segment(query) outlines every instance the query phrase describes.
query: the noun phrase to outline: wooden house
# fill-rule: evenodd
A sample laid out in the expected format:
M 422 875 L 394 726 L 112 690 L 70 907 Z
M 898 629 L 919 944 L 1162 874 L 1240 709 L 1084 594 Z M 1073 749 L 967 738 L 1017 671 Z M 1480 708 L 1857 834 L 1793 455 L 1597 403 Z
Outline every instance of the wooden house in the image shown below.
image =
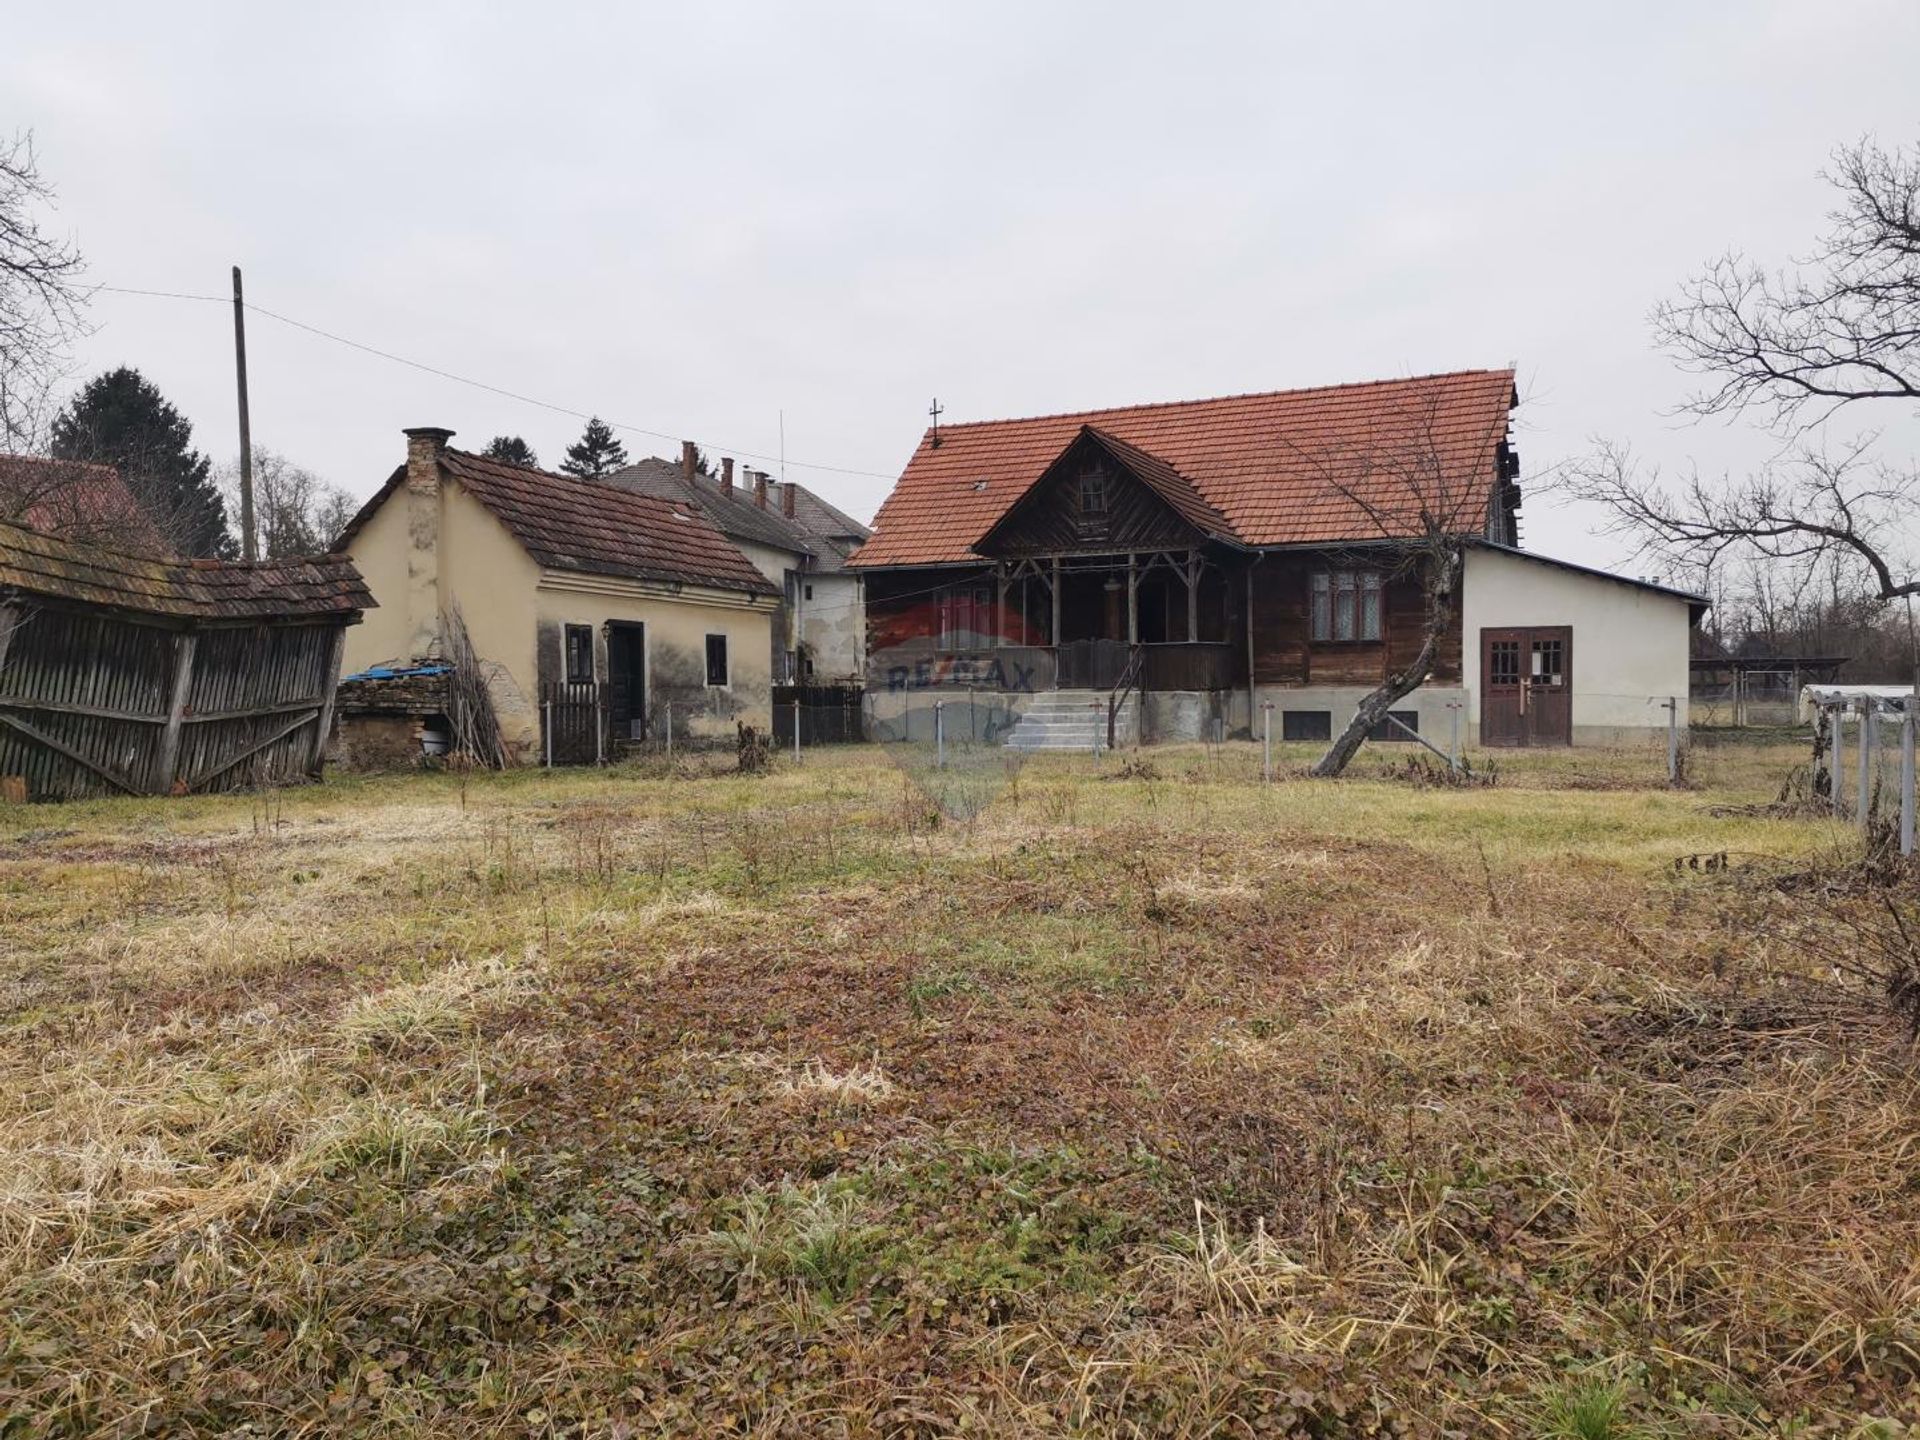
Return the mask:
M 1532 553 L 1519 547 L 1519 458 L 1508 436 L 1515 377 L 1505 369 L 940 427 L 927 431 L 850 565 L 866 578 L 871 719 L 882 734 L 913 730 L 915 713 L 959 690 L 1013 697 L 1005 709 L 986 708 L 1012 744 L 1086 744 L 1102 699 L 1115 702 L 1125 729 L 1144 738 L 1193 738 L 1261 729 L 1271 704 L 1275 739 L 1324 740 L 1347 723 L 1361 699 L 1419 651 L 1425 636 L 1422 545 L 1436 535 L 1465 544 L 1464 573 L 1430 679 L 1394 712 L 1399 724 L 1437 738 L 1537 744 L 1617 741 L 1664 727 L 1663 699 L 1686 696 L 1690 628 L 1705 605 L 1700 597 Z
M 126 553 L 0 523 L 0 776 L 20 776 L 31 798 L 69 798 L 102 793 L 159 794 L 228 789 L 305 777 L 319 771 L 346 631 L 373 602 L 350 561 L 341 555 L 254 564 L 164 559 Z

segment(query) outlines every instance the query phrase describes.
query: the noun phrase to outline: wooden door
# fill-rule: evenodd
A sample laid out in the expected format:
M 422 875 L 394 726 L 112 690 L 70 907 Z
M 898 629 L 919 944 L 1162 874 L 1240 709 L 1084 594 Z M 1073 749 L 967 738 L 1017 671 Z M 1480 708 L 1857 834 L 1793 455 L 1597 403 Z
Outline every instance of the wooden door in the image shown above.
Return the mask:
M 1571 627 L 1483 628 L 1481 633 L 1481 744 L 1489 746 L 1569 745 L 1571 741 Z

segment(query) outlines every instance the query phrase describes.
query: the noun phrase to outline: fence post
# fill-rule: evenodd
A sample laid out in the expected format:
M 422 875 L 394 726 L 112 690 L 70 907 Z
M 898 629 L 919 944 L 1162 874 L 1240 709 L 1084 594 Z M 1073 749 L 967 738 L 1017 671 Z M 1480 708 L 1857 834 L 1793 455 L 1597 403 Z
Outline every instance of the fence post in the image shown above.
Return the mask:
M 546 768 L 551 769 L 553 761 L 552 700 L 548 699 L 543 702 L 544 759 Z
M 801 756 L 801 701 L 796 697 L 793 705 L 794 713 L 793 717 L 794 739 L 794 759 L 798 762 Z
M 672 701 L 668 700 L 664 702 L 664 726 L 666 758 L 670 761 L 672 757 L 673 743 L 672 714 Z
M 592 711 L 595 734 L 595 765 L 600 766 L 605 763 L 604 748 L 604 719 L 600 688 L 596 685 L 593 689 Z
M 1262 703 L 1264 750 L 1263 773 L 1265 783 L 1272 783 L 1272 753 L 1271 721 L 1274 705 L 1272 701 Z
M 1458 771 L 1460 758 L 1460 723 L 1461 701 L 1448 701 L 1448 708 L 1450 715 L 1450 733 L 1449 756 L 1450 769 Z
M 944 701 L 936 700 L 934 704 L 934 723 L 936 747 L 936 768 L 944 770 L 944 721 L 943 717 Z
M 1900 789 L 1901 793 L 1900 831 L 1900 847 L 1902 855 L 1912 855 L 1915 845 L 1916 767 L 1914 696 L 1904 702 L 1901 729 Z
M 1097 759 L 1101 753 L 1102 707 L 1097 700 L 1089 703 L 1093 718 L 1092 733 L 1092 755 Z
M 1843 813 L 1842 790 L 1844 726 L 1845 711 L 1838 702 L 1823 707 L 1831 730 L 1831 737 L 1829 781 L 1830 803 L 1836 815 Z
M 1872 797 L 1871 785 L 1874 761 L 1876 719 L 1873 702 L 1869 697 L 1862 697 L 1860 754 L 1858 774 L 1857 821 L 1864 831 L 1870 826 Z
M 1678 698 L 1670 695 L 1665 703 L 1669 713 L 1668 730 L 1668 772 L 1670 785 L 1677 783 L 1679 778 L 1677 709 Z

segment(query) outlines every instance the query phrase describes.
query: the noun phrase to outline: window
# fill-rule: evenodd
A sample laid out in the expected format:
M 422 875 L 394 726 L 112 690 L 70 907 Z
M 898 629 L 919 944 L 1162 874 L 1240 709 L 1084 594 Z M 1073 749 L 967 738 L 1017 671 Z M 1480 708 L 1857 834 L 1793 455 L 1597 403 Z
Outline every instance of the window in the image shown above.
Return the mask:
M 1562 642 L 1558 639 L 1542 640 L 1532 640 L 1531 648 L 1532 680 L 1535 685 L 1550 687 L 1560 687 L 1564 682 L 1563 653 Z
M 1489 666 L 1488 683 L 1496 686 L 1509 687 L 1517 686 L 1520 680 L 1519 641 L 1493 641 L 1489 647 Z
M 814 592 L 812 584 L 809 583 L 804 585 L 804 599 L 811 602 L 814 598 Z
M 567 684 L 593 683 L 595 676 L 593 631 L 590 625 L 569 625 L 565 627 L 565 672 Z
M 1282 710 L 1282 740 L 1291 742 L 1314 741 L 1326 741 L 1331 739 L 1331 712 L 1327 710 Z
M 708 686 L 723 687 L 729 684 L 727 636 L 723 634 L 707 634 L 706 639 L 706 682 Z
M 1311 639 L 1318 642 L 1378 641 L 1381 637 L 1381 575 L 1371 571 L 1339 570 L 1314 572 L 1311 583 Z
M 1108 527 L 1108 477 L 1105 470 L 1096 465 L 1080 473 L 1078 484 L 1078 527 L 1083 538 L 1100 538 L 1106 535 Z

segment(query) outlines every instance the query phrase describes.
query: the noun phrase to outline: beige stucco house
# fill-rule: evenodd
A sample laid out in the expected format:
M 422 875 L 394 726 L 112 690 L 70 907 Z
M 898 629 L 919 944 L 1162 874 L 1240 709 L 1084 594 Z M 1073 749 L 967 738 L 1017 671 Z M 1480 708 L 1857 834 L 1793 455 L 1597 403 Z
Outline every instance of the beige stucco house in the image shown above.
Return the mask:
M 662 723 L 669 703 L 676 735 L 731 735 L 735 722 L 770 726 L 771 620 L 780 598 L 775 588 L 699 508 L 551 473 L 506 464 L 448 447 L 449 429 L 409 428 L 406 460 L 347 526 L 336 546 L 350 554 L 380 606 L 348 638 L 344 672 L 445 658 L 448 619 L 457 615 L 483 668 L 508 747 L 525 761 L 542 754 L 542 700 L 552 686 L 606 685 L 611 736 L 638 739 Z

